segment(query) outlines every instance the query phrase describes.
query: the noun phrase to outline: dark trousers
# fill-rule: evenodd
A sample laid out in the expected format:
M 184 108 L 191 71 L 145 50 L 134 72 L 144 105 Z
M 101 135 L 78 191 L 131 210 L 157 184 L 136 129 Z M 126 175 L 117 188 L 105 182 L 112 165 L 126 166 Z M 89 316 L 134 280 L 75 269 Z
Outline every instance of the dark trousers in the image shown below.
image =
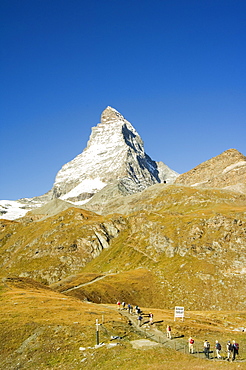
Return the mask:
M 238 353 L 237 349 L 233 349 L 232 354 L 232 360 L 235 360 L 236 356 Z

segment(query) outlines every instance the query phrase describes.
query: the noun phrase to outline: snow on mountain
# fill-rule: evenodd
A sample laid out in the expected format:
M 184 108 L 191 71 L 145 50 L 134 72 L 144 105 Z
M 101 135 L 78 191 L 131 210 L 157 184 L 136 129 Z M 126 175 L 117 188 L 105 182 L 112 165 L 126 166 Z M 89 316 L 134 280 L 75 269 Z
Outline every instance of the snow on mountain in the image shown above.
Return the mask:
M 101 181 L 100 178 L 97 178 L 93 179 L 86 179 L 81 183 L 80 183 L 76 186 L 71 191 L 60 197 L 60 199 L 64 200 L 77 197 L 82 193 L 96 192 L 106 186 L 107 184 Z
M 10 220 L 22 217 L 26 214 L 28 210 L 23 209 L 23 204 L 17 201 L 5 200 L 0 200 L 0 217 L 6 219 Z
M 139 192 L 154 184 L 163 182 L 170 183 L 174 182 L 178 174 L 162 162 L 155 162 L 145 153 L 142 139 L 132 125 L 118 111 L 111 107 L 107 107 L 101 114 L 101 121 L 97 126 L 93 127 L 87 146 L 82 152 L 71 161 L 65 164 L 57 174 L 52 189 L 47 193 L 38 197 L 21 199 L 17 201 L 0 201 L 0 213 L 4 219 L 15 219 L 23 216 L 31 209 L 39 207 L 53 199 L 59 198 L 77 205 L 81 205 L 87 202 L 97 193 L 108 185 L 118 184 L 120 193 L 125 195 Z
M 62 167 L 57 174 L 53 188 L 53 197 L 64 199 L 71 201 L 83 201 L 90 198 L 105 186 L 112 183 L 116 180 L 120 180 L 124 185 L 128 193 L 132 193 L 143 190 L 150 185 L 160 182 L 173 182 L 178 174 L 162 163 L 161 171 L 159 171 L 158 163 L 154 161 L 145 153 L 142 139 L 134 128 L 118 111 L 108 106 L 103 112 L 101 116 L 101 121 L 97 126 L 92 128 L 92 132 L 90 138 L 84 151 Z
M 25 216 L 26 213 L 32 209 L 39 207 L 43 204 L 39 201 L 35 201 L 27 198 L 24 198 L 17 201 L 9 200 L 0 200 L 0 218 L 3 218 L 8 220 L 12 220 Z

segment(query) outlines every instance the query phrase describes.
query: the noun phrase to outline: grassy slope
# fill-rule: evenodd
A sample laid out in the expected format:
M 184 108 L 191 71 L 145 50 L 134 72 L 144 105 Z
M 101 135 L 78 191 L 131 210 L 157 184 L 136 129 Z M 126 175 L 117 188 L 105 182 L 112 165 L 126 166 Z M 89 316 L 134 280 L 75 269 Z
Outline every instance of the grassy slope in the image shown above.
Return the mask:
M 91 245 L 97 238 L 94 232 L 102 229 L 102 224 L 121 218 L 117 216 L 100 216 L 88 211 L 73 209 L 66 210 L 57 215 L 35 222 L 3 222 L 5 226 L 1 232 L 1 257 L 2 275 L 11 274 L 27 274 L 44 283 L 48 274 L 52 275 L 52 281 L 65 290 L 68 282 L 70 287 L 95 278 L 87 274 L 118 273 L 118 275 L 112 276 L 72 292 L 78 296 L 97 302 L 112 302 L 116 299 L 134 300 L 146 306 L 171 308 L 176 304 L 183 304 L 188 309 L 246 309 L 245 274 L 234 273 L 233 262 L 245 259 L 246 221 L 245 209 L 246 197 L 240 194 L 225 192 L 213 189 L 195 189 L 187 187 L 169 186 L 153 186 L 142 193 L 119 200 L 127 203 L 129 214 L 122 217 L 124 225 L 118 236 L 110 241 L 110 248 L 104 249 L 100 255 L 91 261 Z M 72 247 L 76 243 L 80 246 L 74 251 Z M 146 272 L 141 275 L 139 268 Z
M 18 222 L 1 220 L 0 257 L 0 266 L 4 269 L 3 276 L 24 274 L 37 280 L 43 283 L 54 282 L 58 281 L 62 278 L 77 272 L 88 262 L 93 258 L 91 244 L 97 240 L 95 231 L 100 231 L 100 227 L 103 222 L 111 221 L 111 217 L 102 217 L 91 212 L 73 208 L 71 208 L 56 215 L 34 222 L 30 222 L 29 219 Z
M 242 369 L 246 367 L 244 362 L 231 363 L 211 361 L 200 359 L 162 347 L 156 347 L 151 349 L 137 350 L 132 348 L 130 341 L 141 338 L 128 326 L 126 320 L 115 310 L 115 306 L 86 303 L 50 290 L 24 279 L 18 280 L 8 280 L 0 290 L 0 324 L 1 328 L 0 335 L 1 344 L 0 368 L 10 370 L 19 368 L 32 369 L 102 369 L 113 369 L 118 366 L 124 369 L 132 368 L 137 369 L 200 369 Z M 205 335 L 213 343 L 215 339 L 219 338 L 223 346 L 228 338 L 235 338 L 241 345 L 241 358 L 246 358 L 246 345 L 245 335 L 233 332 L 224 325 L 231 322 L 235 325 L 240 325 L 246 319 L 245 314 L 239 313 L 217 313 L 187 312 L 185 322 L 177 321 L 173 324 L 173 311 L 152 310 L 155 320 L 165 320 L 158 328 L 164 331 L 166 323 L 171 323 L 173 330 L 173 334 L 179 335 L 183 333 L 186 341 L 191 332 L 195 338 L 197 347 L 201 345 Z M 125 337 L 121 341 L 121 345 L 108 349 L 104 347 L 98 349 L 90 348 L 80 352 L 79 347 L 95 347 L 95 319 L 102 323 L 102 317 L 105 323 L 100 328 L 100 340 L 109 343 L 111 334 Z M 144 309 L 147 313 L 150 309 Z
M 232 241 L 234 229 L 232 227 L 230 241 L 223 244 L 218 257 L 216 249 L 213 245 L 214 241 L 222 243 L 225 231 L 222 226 L 218 228 L 207 227 L 201 237 L 191 232 L 202 224 L 207 224 L 212 220 L 216 220 L 218 213 L 213 210 L 202 211 L 199 217 L 198 210 L 180 215 L 172 215 L 163 210 L 156 213 L 146 211 L 128 217 L 129 228 L 122 232 L 118 238 L 113 241 L 110 249 L 103 251 L 99 258 L 92 261 L 84 268 L 84 272 L 119 272 L 118 281 L 114 282 L 115 278 L 110 278 L 112 290 L 118 291 L 119 286 L 123 287 L 123 293 L 120 298 L 126 299 L 128 291 L 132 291 L 130 282 L 140 273 L 137 269 L 141 267 L 150 271 L 149 277 L 143 278 L 136 289 L 138 301 L 142 301 L 143 297 L 146 298 L 145 305 L 170 308 L 177 304 L 183 304 L 189 309 L 195 308 L 200 309 L 217 308 L 228 309 L 245 309 L 246 296 L 245 285 L 245 275 L 228 273 L 232 265 L 232 260 L 242 258 L 245 253 L 245 248 L 235 249 Z M 220 209 L 219 217 L 233 226 L 235 217 L 245 219 L 244 209 L 236 209 L 236 215 L 232 207 Z M 98 291 L 98 300 L 105 302 L 104 293 L 105 289 L 102 284 L 108 282 L 107 278 L 85 289 L 88 299 L 94 288 L 94 297 Z M 187 247 L 188 251 L 183 256 L 176 252 L 171 258 L 167 253 L 170 243 L 172 248 Z M 155 292 L 154 297 L 146 297 L 145 292 L 149 285 L 151 281 L 152 288 Z M 121 272 L 131 270 L 129 282 L 125 281 L 124 276 Z M 164 251 L 158 247 L 167 241 L 167 247 Z M 150 248 L 153 243 L 153 235 L 155 239 L 156 248 Z M 228 290 L 229 285 L 233 288 Z

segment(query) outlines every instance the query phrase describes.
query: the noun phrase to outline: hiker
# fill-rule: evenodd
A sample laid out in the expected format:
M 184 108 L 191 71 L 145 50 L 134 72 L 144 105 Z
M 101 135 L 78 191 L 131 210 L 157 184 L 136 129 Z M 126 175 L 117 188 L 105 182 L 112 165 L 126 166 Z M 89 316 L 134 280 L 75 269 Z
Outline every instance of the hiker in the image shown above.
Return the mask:
M 149 317 L 149 322 L 151 326 L 153 323 L 153 313 L 150 312 Z
M 232 354 L 233 348 L 233 347 L 230 341 L 228 341 L 226 345 L 227 355 L 227 361 L 230 361 L 230 358 Z
M 118 310 L 120 310 L 120 305 L 121 305 L 120 301 L 117 301 Z
M 125 307 L 125 302 L 122 302 L 122 308 L 124 311 Z
M 194 351 L 193 345 L 194 343 L 194 339 L 190 336 L 189 340 L 188 338 L 189 353 L 192 353 L 193 355 Z
M 167 330 L 166 328 L 167 334 L 167 338 L 172 339 L 171 336 L 171 329 L 170 325 L 167 325 Z
M 234 361 L 236 357 L 236 355 L 240 354 L 238 353 L 239 351 L 239 344 L 234 341 L 236 340 L 233 340 L 232 349 L 232 361 Z
M 138 312 L 139 308 L 136 304 L 135 309 L 136 316 L 139 312 L 139 310 Z
M 206 339 L 204 342 L 204 351 L 205 355 L 209 360 L 210 345 L 210 344 Z
M 221 357 L 220 353 L 221 349 L 221 345 L 218 341 L 217 339 L 216 342 L 215 346 L 216 354 L 216 355 L 219 360 Z
M 131 304 L 128 304 L 128 313 L 131 314 L 132 313 L 132 309 Z
M 141 327 L 142 317 L 140 314 L 138 317 L 138 326 Z

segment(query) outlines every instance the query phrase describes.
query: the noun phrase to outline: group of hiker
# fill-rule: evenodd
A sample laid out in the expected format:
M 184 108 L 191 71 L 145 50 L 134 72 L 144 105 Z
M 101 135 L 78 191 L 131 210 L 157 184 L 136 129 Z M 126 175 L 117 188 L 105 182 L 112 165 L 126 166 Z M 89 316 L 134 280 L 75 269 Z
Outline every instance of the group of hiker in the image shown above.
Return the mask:
M 138 326 L 141 327 L 143 318 L 143 313 L 137 304 L 135 307 L 128 303 L 118 301 L 117 306 L 119 310 L 128 310 L 128 314 L 137 314 Z M 239 353 L 239 344 L 235 340 L 226 342 L 226 355 L 227 353 L 226 360 L 229 361 L 234 361 Z M 205 340 L 203 344 L 203 351 L 206 357 L 208 360 L 211 352 L 211 347 L 209 341 Z M 218 340 L 216 340 L 214 347 L 217 359 L 223 359 L 220 353 L 222 348 Z M 190 336 L 188 340 L 189 353 L 194 354 L 194 347 L 195 339 Z M 171 326 L 167 324 L 166 330 L 166 334 L 168 339 L 172 339 L 171 330 Z M 149 318 L 148 322 L 151 326 L 153 323 L 153 314 L 151 311 L 148 315 L 144 314 Z
M 239 345 L 235 340 L 231 341 L 233 342 L 229 341 L 226 344 L 226 355 L 227 353 L 226 360 L 229 361 L 234 361 L 239 353 Z M 207 359 L 208 358 L 209 360 L 210 351 L 211 353 L 211 348 L 210 344 L 208 340 L 205 340 L 203 344 L 203 351 Z M 218 340 L 215 341 L 215 347 L 214 345 L 216 356 L 219 359 L 223 358 L 222 357 L 220 353 L 222 348 L 222 347 Z M 189 337 L 188 342 L 189 349 L 189 353 L 194 353 L 194 339 L 191 337 Z
M 137 316 L 138 324 L 139 327 L 141 327 L 143 318 L 143 313 L 139 306 L 136 305 L 134 308 L 131 304 L 126 304 L 123 300 L 122 304 L 119 300 L 117 303 L 118 310 L 128 310 L 129 315 L 130 314 L 134 314 L 134 312 Z M 153 313 L 151 312 L 147 315 L 149 319 L 149 324 L 152 325 L 153 323 Z

